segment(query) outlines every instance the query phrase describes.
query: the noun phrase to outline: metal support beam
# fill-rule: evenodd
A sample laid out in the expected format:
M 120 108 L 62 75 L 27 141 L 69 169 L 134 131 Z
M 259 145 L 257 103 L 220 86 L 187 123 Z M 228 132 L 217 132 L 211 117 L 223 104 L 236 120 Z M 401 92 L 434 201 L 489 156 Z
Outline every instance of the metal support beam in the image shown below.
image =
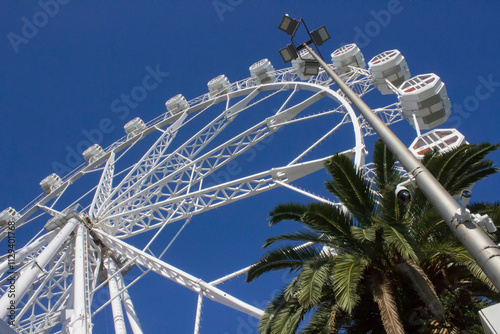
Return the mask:
M 265 313 L 263 311 L 238 299 L 200 279 L 189 274 L 158 259 L 118 239 L 100 230 L 93 230 L 101 241 L 109 250 L 115 254 L 130 260 L 134 260 L 136 264 L 149 269 L 189 289 L 198 293 L 202 293 L 204 297 L 222 304 L 249 315 L 258 319 Z
M 337 75 L 310 47 L 304 44 L 304 46 L 318 62 L 371 126 L 405 169 L 414 177 L 419 188 L 430 202 L 436 209 L 442 218 L 492 282 L 496 288 L 500 290 L 500 249 L 486 234 L 483 230 L 470 220 L 459 223 L 455 215 L 461 207 L 456 201 L 425 167 L 408 149 L 401 141 L 376 115 L 366 103 L 347 85 Z
M 25 245 L 23 248 L 16 250 L 15 255 L 15 265 L 16 267 L 23 263 L 26 257 L 38 251 L 42 247 L 51 241 L 57 234 L 57 230 L 54 230 L 36 239 L 29 244 Z M 9 262 L 9 258 L 8 253 L 0 264 L 0 277 L 8 270 L 10 266 Z
M 32 288 L 32 284 L 40 273 L 44 273 L 44 268 L 54 257 L 69 235 L 80 222 L 75 218 L 71 218 L 61 230 L 40 254 L 35 261 L 22 272 L 16 283 L 16 292 L 14 297 L 10 297 L 8 292 L 3 295 L 0 299 L 0 319 L 7 320 L 10 311 L 9 308 L 12 305 L 16 306 L 23 296 Z
M 110 295 L 113 316 L 113 320 L 115 329 L 115 334 L 126 334 L 126 327 L 124 319 L 123 311 L 121 303 L 121 299 L 120 292 L 116 278 L 117 277 L 113 277 L 109 280 L 108 284 Z M 115 262 L 108 256 L 104 260 L 104 265 L 107 270 L 107 273 L 109 277 L 113 276 L 117 270 Z
M 201 292 L 198 296 L 197 307 L 196 312 L 195 325 L 194 334 L 199 334 L 200 332 L 201 324 L 202 306 L 203 299 L 203 295 Z
M 121 295 L 123 306 L 133 333 L 134 334 L 143 334 L 142 328 L 139 319 L 136 314 L 134 306 L 127 289 L 125 288 L 125 284 L 121 272 L 115 269 L 116 274 L 115 278 L 117 282 L 119 291 L 122 291 Z
M 69 331 L 73 334 L 90 334 L 92 331 L 90 324 L 90 316 L 86 311 L 86 306 L 87 302 L 86 298 L 86 291 L 88 288 L 86 282 L 87 278 L 86 273 L 85 252 L 89 251 L 85 248 L 85 238 L 84 233 L 88 233 L 84 225 L 80 224 L 78 227 L 75 242 L 75 259 L 73 283 L 73 305 L 74 309 L 69 327 Z

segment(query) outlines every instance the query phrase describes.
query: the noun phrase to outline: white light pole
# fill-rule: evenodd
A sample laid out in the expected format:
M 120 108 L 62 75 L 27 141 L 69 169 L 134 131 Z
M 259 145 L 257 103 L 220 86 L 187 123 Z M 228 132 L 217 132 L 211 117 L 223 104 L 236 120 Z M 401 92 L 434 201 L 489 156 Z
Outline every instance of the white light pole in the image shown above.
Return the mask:
M 305 48 L 314 58 L 363 116 L 380 138 L 410 175 L 414 178 L 417 185 L 429 201 L 436 209 L 448 226 L 482 269 L 498 290 L 500 290 L 500 249 L 473 220 L 469 214 L 462 215 L 461 207 L 439 182 L 372 110 L 348 85 L 344 83 L 341 79 L 308 45 L 313 44 L 317 47 L 330 37 L 323 27 L 309 34 L 310 40 L 296 47 L 293 38 L 302 20 L 288 24 L 286 23 L 295 21 L 286 14 L 279 28 L 291 35 L 292 45 L 295 52 L 291 51 L 290 45 L 280 51 L 284 60 L 297 58 L 298 50 Z M 290 25 L 294 27 L 293 32 L 286 28 Z

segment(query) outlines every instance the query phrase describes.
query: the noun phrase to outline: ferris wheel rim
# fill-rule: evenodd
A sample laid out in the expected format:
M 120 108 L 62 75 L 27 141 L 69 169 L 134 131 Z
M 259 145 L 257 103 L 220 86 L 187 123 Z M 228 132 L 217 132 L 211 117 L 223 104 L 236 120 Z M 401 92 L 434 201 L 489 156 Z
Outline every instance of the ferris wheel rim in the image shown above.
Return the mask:
M 148 122 L 148 126 L 144 131 L 129 138 L 125 136 L 117 140 L 104 149 L 105 153 L 93 162 L 89 164 L 85 163 L 77 167 L 63 178 L 63 184 L 58 188 L 48 194 L 42 193 L 28 204 L 20 211 L 21 217 L 18 221 L 22 224 L 34 214 L 38 210 L 40 206 L 55 198 L 68 187 L 89 172 L 93 171 L 101 166 L 108 160 L 111 154 L 120 152 L 150 134 L 155 133 L 163 127 L 173 123 L 181 117 L 183 113 L 175 114 L 169 117 L 161 116 L 169 113 L 167 112 L 160 115 L 162 120 L 152 123 L 157 117 Z M 285 91 L 293 89 L 293 86 L 300 87 L 304 90 L 315 92 L 323 91 L 332 99 L 338 103 L 344 105 L 348 112 L 354 128 L 356 156 L 355 160 L 356 166 L 362 166 L 364 162 L 364 145 L 363 141 L 364 135 L 361 130 L 357 117 L 350 103 L 342 96 L 328 86 L 324 86 L 316 83 L 299 81 L 282 81 L 241 88 L 216 96 L 204 100 L 195 105 L 189 107 L 184 113 L 191 114 L 204 108 L 224 102 L 230 99 L 239 97 L 249 93 L 256 89 L 266 91 L 284 89 Z M 278 70 L 275 72 L 293 73 L 293 68 Z M 196 100 L 205 97 L 209 97 L 209 92 L 189 101 Z M 248 81 L 252 82 L 253 78 L 249 77 L 238 82 Z
M 277 91 L 282 90 L 287 91 L 292 89 L 299 90 L 303 90 L 315 93 L 321 93 L 333 100 L 340 105 L 344 107 L 352 123 L 355 136 L 355 160 L 357 164 L 361 164 L 361 162 L 364 157 L 364 144 L 363 140 L 364 136 L 359 123 L 358 118 L 351 106 L 345 98 L 327 86 L 309 82 L 291 81 L 263 84 L 243 88 L 218 96 L 214 97 L 188 109 L 184 113 L 189 114 L 194 113 L 206 106 L 211 106 L 242 96 L 247 95 L 256 90 L 263 91 Z M 170 124 L 179 119 L 183 115 L 177 114 L 155 124 L 154 126 L 149 126 L 145 131 L 150 130 L 150 132 L 137 135 L 128 139 L 122 143 L 118 140 L 110 146 L 111 150 L 105 153 L 105 155 L 84 168 L 95 169 L 109 159 L 110 155 L 119 152 L 114 149 L 123 148 L 127 144 L 132 145 L 140 139 L 149 134 L 155 132 L 165 125 Z M 82 171 L 75 170 L 72 176 L 67 180 L 68 184 L 60 188 L 65 188 L 82 176 L 73 180 L 74 175 Z M 58 196 L 57 190 L 52 197 L 52 193 L 45 196 L 46 202 Z M 35 208 L 40 209 L 39 202 L 32 205 L 28 210 Z M 114 144 L 120 143 L 119 146 Z

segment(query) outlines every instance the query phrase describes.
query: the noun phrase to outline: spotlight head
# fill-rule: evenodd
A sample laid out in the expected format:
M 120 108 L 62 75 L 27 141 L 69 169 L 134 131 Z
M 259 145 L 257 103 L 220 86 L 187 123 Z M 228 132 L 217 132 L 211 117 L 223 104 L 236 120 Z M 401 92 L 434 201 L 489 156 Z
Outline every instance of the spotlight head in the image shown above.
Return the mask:
M 292 35 L 295 31 L 299 23 L 300 22 L 288 16 L 288 14 L 285 14 L 279 26 L 279 29 L 283 31 L 289 35 Z
M 311 35 L 314 41 L 318 47 L 320 46 L 326 41 L 330 39 L 330 37 L 324 25 L 321 27 L 311 32 Z
M 309 76 L 314 76 L 318 75 L 319 71 L 319 63 L 315 60 L 311 60 L 307 59 L 303 61 L 305 62 L 304 66 L 304 75 Z
M 291 43 L 284 48 L 279 51 L 280 54 L 283 59 L 284 62 L 287 63 L 294 59 L 296 59 L 299 57 L 295 48 Z

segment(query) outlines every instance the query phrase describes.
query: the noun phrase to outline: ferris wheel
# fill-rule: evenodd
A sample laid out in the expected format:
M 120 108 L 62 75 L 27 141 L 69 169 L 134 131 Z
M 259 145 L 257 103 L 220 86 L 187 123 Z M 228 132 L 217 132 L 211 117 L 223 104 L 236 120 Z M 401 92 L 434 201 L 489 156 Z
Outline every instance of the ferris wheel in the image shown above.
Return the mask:
M 11 325 L 12 333 L 92 333 L 93 318 L 111 305 L 115 333 L 127 333 L 127 325 L 134 334 L 141 333 L 140 311 L 134 307 L 134 295 L 128 292 L 131 286 L 141 286 L 142 277 L 152 272 L 198 294 L 194 331 L 199 334 L 203 300 L 211 300 L 256 318 L 264 314 L 262 310 L 218 288 L 219 284 L 247 272 L 251 263 L 241 263 L 242 269 L 209 282 L 168 263 L 163 257 L 187 224 L 206 212 L 237 203 L 253 196 L 281 187 L 319 201 L 335 204 L 332 199 L 323 198 L 297 186 L 297 181 L 323 168 L 324 161 L 336 152 L 347 155 L 369 175 L 370 165 L 365 163 L 365 138 L 375 133 L 361 116 L 357 116 L 347 99 L 321 69 L 317 75 L 303 74 L 308 52 L 302 52 L 301 59 L 294 60 L 290 68 L 275 70 L 268 59 L 264 59 L 250 66 L 250 78 L 232 83 L 224 74 L 208 81 L 208 93 L 188 101 L 181 93 L 166 101 L 166 112 L 147 123 L 136 117 L 125 125 L 125 136 L 105 149 L 95 144 L 82 153 L 87 162 L 63 177 L 51 173 L 40 184 L 44 192 L 20 211 L 9 207 L 0 213 L 1 239 L 7 248 L 13 234 L 33 235 L 25 245 L 0 256 L 0 318 Z M 374 110 L 388 125 L 407 119 L 417 130 L 430 129 L 444 122 L 449 114 L 449 103 L 444 85 L 435 74 L 411 78 L 406 62 L 399 51 L 391 50 L 376 56 L 367 65 L 357 45 L 351 44 L 333 51 L 331 66 L 360 97 L 377 88 L 382 94 L 396 94 L 399 98 L 392 104 Z M 445 136 L 429 135 L 423 139 L 425 148 L 459 145 L 448 129 Z M 220 178 L 221 172 L 234 169 L 235 163 L 256 166 L 250 172 L 226 173 Z M 275 149 L 269 154 L 255 154 L 255 148 L 263 143 Z M 95 296 L 105 289 L 109 289 L 109 298 L 96 302 Z M 163 236 L 166 229 L 175 229 L 168 240 Z M 416 142 L 414 150 L 422 149 L 421 142 Z

